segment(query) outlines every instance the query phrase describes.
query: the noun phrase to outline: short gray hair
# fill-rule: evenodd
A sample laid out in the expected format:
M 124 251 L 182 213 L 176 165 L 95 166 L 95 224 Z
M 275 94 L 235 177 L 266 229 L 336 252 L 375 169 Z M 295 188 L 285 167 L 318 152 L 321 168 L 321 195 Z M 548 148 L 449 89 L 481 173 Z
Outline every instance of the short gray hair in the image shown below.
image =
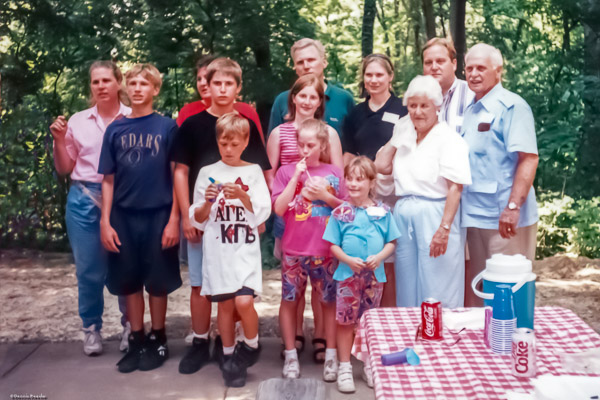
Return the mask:
M 407 105 L 409 98 L 421 95 L 425 96 L 433 102 L 435 106 L 441 106 L 443 102 L 443 96 L 441 87 L 438 81 L 431 76 L 417 75 L 410 83 L 403 97 L 403 105 Z
M 469 57 L 472 52 L 483 52 L 488 57 L 492 64 L 495 68 L 503 66 L 503 58 L 500 50 L 495 47 L 485 43 L 478 43 L 471 47 L 468 51 L 465 56 L 465 62 Z

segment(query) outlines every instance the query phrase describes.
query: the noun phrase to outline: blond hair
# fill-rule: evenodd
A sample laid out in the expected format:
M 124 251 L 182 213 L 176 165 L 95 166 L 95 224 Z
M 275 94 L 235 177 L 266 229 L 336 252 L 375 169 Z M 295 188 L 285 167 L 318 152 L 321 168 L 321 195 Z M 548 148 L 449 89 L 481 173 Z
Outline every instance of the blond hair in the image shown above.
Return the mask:
M 435 37 L 430 39 L 423 48 L 421 54 L 423 60 L 424 58 L 424 54 L 427 49 L 433 46 L 438 45 L 446 48 L 447 49 L 450 60 L 455 60 L 457 53 L 453 42 L 451 38 L 443 38 Z
M 239 136 L 244 140 L 249 137 L 250 127 L 248 120 L 235 112 L 230 112 L 219 117 L 216 123 L 216 135 L 217 139 L 221 138 L 230 139 L 235 136 Z
M 295 42 L 291 48 L 291 56 L 294 61 L 294 56 L 296 51 L 301 50 L 310 46 L 314 46 L 317 50 L 322 60 L 326 60 L 325 48 L 322 43 L 318 40 L 308 38 L 304 38 Z
M 151 82 L 155 88 L 160 89 L 162 85 L 162 78 L 161 74 L 157 68 L 153 65 L 149 63 L 138 63 L 126 72 L 125 77 L 126 81 L 136 76 L 140 75 L 144 78 Z
M 206 79 L 209 84 L 217 71 L 223 74 L 234 78 L 236 82 L 238 87 L 242 84 L 242 70 L 239 64 L 235 61 L 229 58 L 225 57 L 220 57 L 213 60 L 207 67 Z
M 374 162 L 366 156 L 359 156 L 354 158 L 345 166 L 344 171 L 344 175 L 347 180 L 351 175 L 355 175 L 361 178 L 365 178 L 372 182 L 376 181 L 377 177 L 377 171 Z M 375 185 L 369 190 L 369 196 L 372 200 L 375 196 Z
M 120 69 L 116 63 L 110 60 L 97 60 L 92 63 L 89 69 L 89 75 L 91 81 L 91 75 L 93 70 L 101 68 L 107 69 L 111 71 L 113 76 L 120 86 L 118 94 L 120 102 L 126 105 L 130 105 L 130 102 L 126 92 L 122 85 L 123 79 L 123 75 Z M 96 104 L 96 100 L 92 95 L 89 101 L 92 107 Z
M 318 140 L 321 146 L 319 161 L 326 163 L 330 163 L 330 155 L 329 134 L 328 127 L 326 123 L 320 120 L 314 119 L 307 119 L 301 123 L 298 127 L 297 133 L 297 137 L 304 131 L 308 131 L 315 132 Z

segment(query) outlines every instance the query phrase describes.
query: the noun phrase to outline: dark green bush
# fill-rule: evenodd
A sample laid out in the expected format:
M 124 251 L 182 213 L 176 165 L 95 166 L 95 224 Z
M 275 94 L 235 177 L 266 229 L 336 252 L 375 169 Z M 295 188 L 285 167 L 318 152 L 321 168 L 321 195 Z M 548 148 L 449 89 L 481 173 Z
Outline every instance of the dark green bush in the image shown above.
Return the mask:
M 541 258 L 560 253 L 568 252 L 592 258 L 600 258 L 600 197 L 575 200 L 568 196 L 561 197 L 556 193 L 546 193 L 539 196 L 538 202 L 540 217 L 538 228 L 538 240 L 537 257 Z

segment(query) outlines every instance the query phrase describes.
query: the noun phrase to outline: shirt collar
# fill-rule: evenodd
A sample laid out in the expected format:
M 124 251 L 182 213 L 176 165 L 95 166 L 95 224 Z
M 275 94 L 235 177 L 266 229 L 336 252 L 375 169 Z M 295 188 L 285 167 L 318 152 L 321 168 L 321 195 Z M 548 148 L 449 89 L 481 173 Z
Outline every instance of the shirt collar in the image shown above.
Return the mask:
M 324 93 L 325 99 L 326 101 L 330 100 L 330 93 L 333 91 L 331 83 L 326 79 L 324 79 L 324 83 L 326 84 L 326 89 Z
M 444 97 L 445 98 L 453 93 L 456 88 L 457 88 L 458 84 L 458 80 L 455 76 L 455 78 L 452 85 L 451 86 Z
M 382 111 L 387 108 L 392 101 L 397 97 L 394 93 L 395 92 L 390 91 L 390 95 L 391 95 L 382 106 L 379 110 L 375 111 L 378 112 Z M 370 99 L 370 95 L 367 95 L 365 99 L 365 100 L 367 103 Z M 376 112 L 373 112 L 368 106 L 368 109 L 370 112 L 374 113 Z
M 479 101 L 484 108 L 489 111 L 492 104 L 496 99 L 496 98 L 502 90 L 503 88 L 501 82 L 497 84 L 485 95 Z
M 131 109 L 125 105 L 121 102 L 120 101 L 120 105 L 119 110 L 117 114 L 114 119 L 116 120 L 120 117 L 126 116 L 130 114 L 131 113 Z M 97 105 L 95 105 L 89 109 L 89 113 L 88 118 L 98 120 L 100 116 L 98 112 Z

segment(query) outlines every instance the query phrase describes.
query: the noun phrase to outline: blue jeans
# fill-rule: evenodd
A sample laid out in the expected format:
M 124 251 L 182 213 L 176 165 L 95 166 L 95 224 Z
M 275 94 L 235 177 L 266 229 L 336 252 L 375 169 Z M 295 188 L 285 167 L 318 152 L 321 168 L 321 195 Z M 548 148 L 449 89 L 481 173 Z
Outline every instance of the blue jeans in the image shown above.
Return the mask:
M 101 183 L 96 183 L 73 181 L 67 198 L 66 215 L 66 221 L 67 231 L 75 262 L 78 285 L 78 305 L 80 317 L 85 328 L 95 324 L 97 330 L 101 330 L 104 305 L 103 293 L 107 272 L 107 256 L 100 240 L 100 207 L 94 202 L 100 202 L 101 194 Z M 125 297 L 119 297 L 119 308 L 122 314 L 121 321 L 123 325 L 127 322 Z

